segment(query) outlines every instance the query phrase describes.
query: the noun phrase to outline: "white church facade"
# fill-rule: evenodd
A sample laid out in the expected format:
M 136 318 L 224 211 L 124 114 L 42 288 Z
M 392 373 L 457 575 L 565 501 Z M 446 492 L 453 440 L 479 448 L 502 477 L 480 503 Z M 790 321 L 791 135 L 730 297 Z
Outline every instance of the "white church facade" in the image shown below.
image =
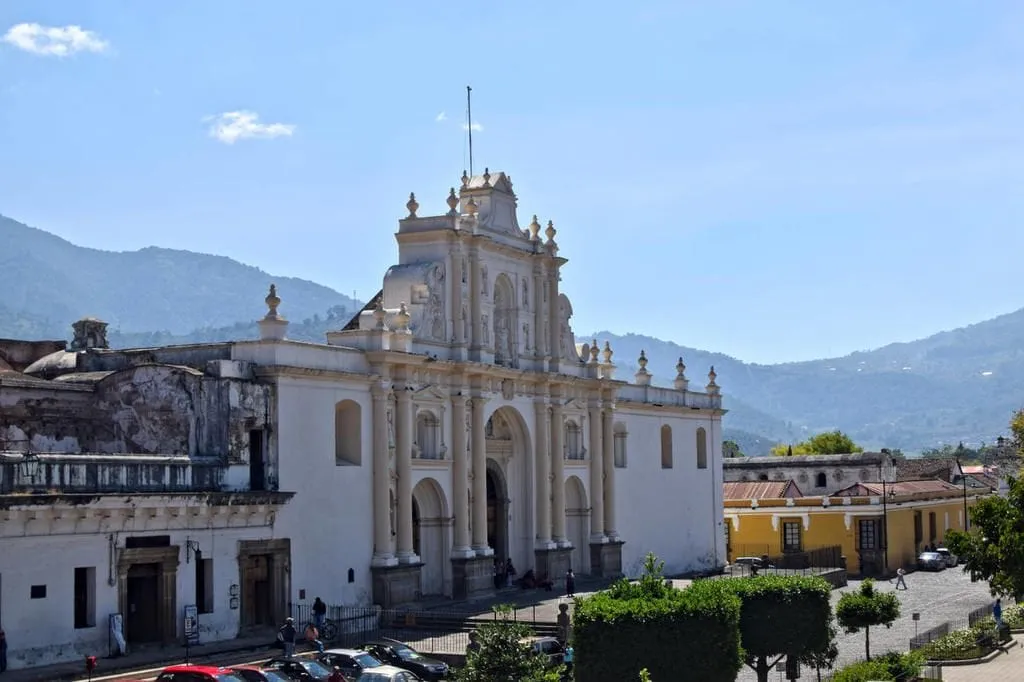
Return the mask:
M 449 191 L 447 213 L 423 218 L 412 194 L 397 233 L 398 263 L 387 270 L 382 289 L 344 329 L 329 334 L 325 344 L 289 341 L 277 293 L 272 287 L 259 341 L 232 343 L 231 358 L 274 387 L 273 438 L 280 488 L 297 494 L 278 516 L 274 532 L 292 539 L 291 582 L 293 592 L 338 603 L 399 604 L 436 596 L 460 598 L 493 589 L 493 563 L 512 559 L 520 576 L 528 569 L 558 580 L 571 566 L 577 574 L 636 575 L 646 553 L 655 552 L 671 573 L 711 569 L 725 564 L 722 491 L 721 397 L 712 367 L 706 386 L 692 390 L 680 359 L 673 388 L 653 387 L 644 357 L 632 382 L 615 379 L 612 348 L 598 341 L 578 347 L 571 326 L 572 306 L 560 289 L 563 265 L 552 222 L 543 230 L 536 216 L 524 231 L 517 222 L 517 200 L 508 175 L 485 171 Z

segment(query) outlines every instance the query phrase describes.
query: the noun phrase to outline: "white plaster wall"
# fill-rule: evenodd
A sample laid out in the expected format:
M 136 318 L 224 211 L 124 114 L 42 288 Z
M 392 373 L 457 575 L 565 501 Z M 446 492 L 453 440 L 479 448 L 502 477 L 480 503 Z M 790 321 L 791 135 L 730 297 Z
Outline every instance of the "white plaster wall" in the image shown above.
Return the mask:
M 368 385 L 361 383 L 304 379 L 280 378 L 278 382 L 277 417 L 277 436 L 280 490 L 297 493 L 278 515 L 277 532 L 282 537 L 290 537 L 292 542 L 292 602 L 299 602 L 299 590 L 305 590 L 307 603 L 319 596 L 329 604 L 355 605 L 372 601 L 371 564 L 373 546 L 372 483 L 372 400 Z M 361 405 L 361 466 L 335 464 L 335 405 L 346 398 Z M 354 569 L 355 581 L 348 584 L 348 568 Z
M 622 565 L 626 575 L 638 575 L 647 552 L 652 552 L 665 562 L 665 573 L 673 574 L 716 567 L 725 562 L 721 454 L 721 423 L 704 415 L 674 415 L 667 413 L 634 411 L 624 408 L 616 411 L 616 420 L 625 423 L 627 430 L 627 467 L 616 469 L 616 512 L 617 530 L 624 541 Z M 662 469 L 660 427 L 665 424 L 671 425 L 673 433 L 673 468 Z M 696 432 L 702 426 L 708 435 L 708 468 L 697 468 Z
M 107 533 L 74 533 L 73 523 L 56 522 L 50 536 L 7 537 L 3 539 L 3 550 L 0 554 L 0 626 L 7 632 L 9 667 L 15 669 L 79 660 L 88 655 L 107 656 L 109 643 L 109 615 L 119 612 L 116 564 L 113 571 L 115 585 L 109 585 L 111 552 Z M 183 637 L 184 606 L 195 603 L 195 563 L 186 563 L 186 538 L 198 541 L 204 557 L 213 559 L 214 611 L 199 615 L 201 643 L 236 638 L 239 628 L 240 610 L 230 608 L 230 585 L 239 583 L 238 544 L 240 540 L 262 540 L 275 537 L 270 527 L 208 530 L 149 530 L 137 533 L 119 533 L 116 538 L 117 546 L 123 547 L 125 535 L 170 535 L 172 545 L 180 546 L 177 586 L 178 638 Z M 96 576 L 95 599 L 96 627 L 74 629 L 74 572 L 76 567 L 94 567 Z M 30 599 L 32 585 L 46 585 L 45 599 Z

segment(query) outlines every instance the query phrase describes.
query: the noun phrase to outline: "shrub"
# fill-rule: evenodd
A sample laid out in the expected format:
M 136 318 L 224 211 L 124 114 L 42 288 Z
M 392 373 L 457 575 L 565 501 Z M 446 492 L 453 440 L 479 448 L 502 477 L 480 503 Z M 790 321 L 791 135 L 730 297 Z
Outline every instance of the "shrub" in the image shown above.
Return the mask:
M 997 640 L 995 629 L 995 624 L 993 620 L 983 620 L 970 627 L 952 632 L 924 645 L 919 650 L 927 660 L 944 661 L 966 660 L 979 658 L 994 650 Z
M 918 652 L 911 652 L 902 654 L 897 652 L 889 652 L 874 660 L 858 662 L 845 667 L 835 673 L 832 678 L 832 682 L 865 682 L 884 681 L 907 682 L 917 678 L 925 661 L 924 657 Z
M 696 582 L 684 591 L 668 586 L 661 575 L 661 565 L 652 555 L 648 555 L 644 574 L 636 584 L 622 579 L 607 590 L 578 600 L 574 616 L 575 678 L 589 682 L 616 682 L 638 678 L 641 670 L 646 669 L 652 679 L 679 679 L 680 665 L 685 665 L 688 678 L 709 682 L 733 682 L 741 666 L 739 629 L 740 600 L 723 580 L 705 580 Z
M 1024 605 L 1011 605 L 1013 606 L 1006 607 L 1003 612 L 1003 620 L 1006 625 L 1013 629 L 1017 629 L 1024 628 Z
M 512 619 L 512 607 L 501 605 L 494 607 L 495 619 L 481 624 L 476 631 L 481 648 L 468 653 L 465 667 L 454 671 L 455 682 L 556 682 L 559 678 L 559 671 L 547 669 L 545 659 L 521 641 L 534 633 L 529 627 Z

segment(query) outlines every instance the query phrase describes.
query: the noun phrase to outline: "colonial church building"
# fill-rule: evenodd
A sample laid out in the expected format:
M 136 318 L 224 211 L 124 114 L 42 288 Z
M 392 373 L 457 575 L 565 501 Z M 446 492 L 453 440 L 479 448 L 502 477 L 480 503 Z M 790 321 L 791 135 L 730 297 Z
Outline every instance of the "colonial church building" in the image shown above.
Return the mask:
M 712 367 L 703 386 L 691 386 L 683 360 L 666 371 L 674 387 L 655 387 L 644 356 L 634 377 L 616 377 L 612 347 L 599 339 L 578 346 L 571 324 L 573 308 L 560 288 L 564 265 L 553 222 L 518 225 L 516 196 L 507 174 L 485 172 L 450 190 L 443 214 L 423 217 L 413 195 L 397 228 L 398 262 L 386 272 L 380 292 L 344 327 L 320 343 L 289 341 L 279 293 L 271 286 L 258 340 L 121 350 L 108 349 L 102 321 L 76 322 L 74 343 L 0 341 L 0 582 L 0 626 L 7 630 L 13 668 L 105 651 L 112 627 L 129 645 L 182 640 L 184 608 L 194 606 L 202 640 L 232 637 L 281 620 L 289 604 L 319 596 L 329 603 L 399 605 L 427 598 L 460 598 L 492 590 L 495 560 L 559 580 L 571 566 L 578 574 L 636 575 L 648 551 L 659 555 L 670 573 L 717 568 L 725 563 L 720 390 Z

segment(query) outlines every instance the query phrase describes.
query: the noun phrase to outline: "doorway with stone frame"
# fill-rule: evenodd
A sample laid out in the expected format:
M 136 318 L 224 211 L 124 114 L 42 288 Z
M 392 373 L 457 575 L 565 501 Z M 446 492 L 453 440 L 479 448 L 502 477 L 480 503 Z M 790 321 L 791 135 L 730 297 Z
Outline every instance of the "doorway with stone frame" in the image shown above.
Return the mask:
M 126 547 L 118 549 L 117 565 L 119 609 L 123 616 L 125 640 L 129 647 L 150 644 L 171 644 L 177 640 L 177 581 L 180 547 L 176 545 L 159 547 Z
M 240 634 L 278 627 L 288 615 L 288 597 L 290 593 L 290 539 L 275 539 L 273 540 L 239 541 L 238 559 L 239 563 L 239 581 L 241 585 L 240 616 Z

